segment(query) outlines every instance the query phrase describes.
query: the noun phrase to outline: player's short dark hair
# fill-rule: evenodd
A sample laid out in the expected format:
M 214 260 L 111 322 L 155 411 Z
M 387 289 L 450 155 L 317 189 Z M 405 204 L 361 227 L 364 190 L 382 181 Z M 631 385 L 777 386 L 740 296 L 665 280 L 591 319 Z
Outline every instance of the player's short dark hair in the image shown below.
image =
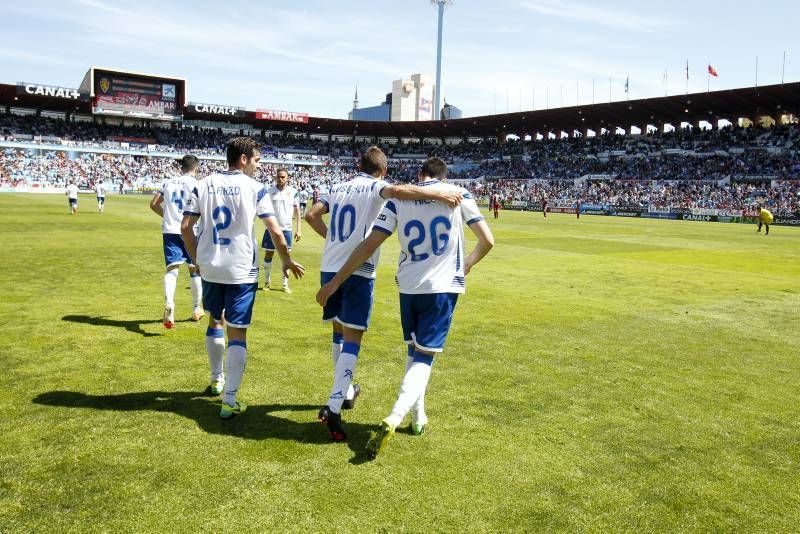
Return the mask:
M 382 150 L 376 146 L 370 146 L 364 153 L 361 158 L 360 165 L 360 170 L 365 173 L 374 176 L 382 174 L 388 167 L 388 159 Z
M 289 175 L 289 171 L 284 167 L 280 167 L 276 169 L 275 173 L 276 177 L 280 172 L 283 172 L 287 174 L 287 176 Z
M 227 163 L 232 166 L 237 164 L 241 156 L 244 155 L 249 159 L 255 156 L 256 151 L 260 150 L 260 144 L 255 140 L 249 137 L 234 137 L 229 140 L 226 145 L 226 155 Z
M 189 172 L 198 168 L 200 163 L 198 158 L 193 155 L 186 155 L 177 161 L 183 173 Z
M 431 157 L 424 162 L 421 169 L 421 175 L 439 180 L 441 180 L 445 178 L 447 174 L 447 165 L 440 157 Z

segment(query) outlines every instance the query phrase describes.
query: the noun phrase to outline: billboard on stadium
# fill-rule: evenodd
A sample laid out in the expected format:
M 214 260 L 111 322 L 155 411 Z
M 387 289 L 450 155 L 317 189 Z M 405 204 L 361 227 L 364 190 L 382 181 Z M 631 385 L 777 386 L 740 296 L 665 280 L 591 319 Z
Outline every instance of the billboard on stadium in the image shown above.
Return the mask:
M 98 114 L 172 121 L 181 120 L 185 97 L 186 89 L 184 80 L 176 78 L 91 67 L 81 85 L 81 90 L 89 92 L 91 98 L 93 113 Z
M 274 110 L 266 110 L 258 109 L 255 114 L 256 119 L 278 121 L 301 123 L 309 123 L 309 115 L 306 113 L 291 112 Z

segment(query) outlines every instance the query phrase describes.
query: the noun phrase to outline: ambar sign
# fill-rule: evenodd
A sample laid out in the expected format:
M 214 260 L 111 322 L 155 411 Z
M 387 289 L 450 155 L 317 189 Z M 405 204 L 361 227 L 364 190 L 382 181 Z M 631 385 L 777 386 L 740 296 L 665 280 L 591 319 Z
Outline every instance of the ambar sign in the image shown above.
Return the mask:
M 81 96 L 78 90 L 69 88 L 36 84 L 23 82 L 18 82 L 17 87 L 18 94 L 25 94 L 58 98 L 62 98 L 74 100 L 78 100 Z
M 257 110 L 256 115 L 256 119 L 268 120 L 303 123 L 308 123 L 309 119 L 308 114 L 304 113 L 291 112 L 271 110 Z

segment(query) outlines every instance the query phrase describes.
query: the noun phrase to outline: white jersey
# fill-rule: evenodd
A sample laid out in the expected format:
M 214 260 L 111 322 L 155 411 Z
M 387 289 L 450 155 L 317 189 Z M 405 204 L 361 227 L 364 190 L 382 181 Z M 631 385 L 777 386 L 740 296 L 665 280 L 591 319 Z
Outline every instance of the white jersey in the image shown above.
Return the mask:
M 77 200 L 78 196 L 78 189 L 77 185 L 73 184 L 69 184 L 66 188 L 66 191 L 69 199 L 72 199 Z
M 298 192 L 298 199 L 300 204 L 306 204 L 309 198 L 309 194 L 307 190 L 302 190 Z
M 385 201 L 380 192 L 389 184 L 363 173 L 359 173 L 351 180 L 332 186 L 329 192 L 321 197 L 319 201 L 326 205 L 329 215 L 328 231 L 321 266 L 321 272 L 337 272 L 346 262 L 353 251 L 367 236 Z M 376 251 L 371 258 L 352 274 L 368 278 L 375 278 L 375 270 L 379 257 L 379 251 Z
M 463 197 L 460 207 L 452 208 L 441 202 L 429 201 L 388 201 L 379 215 L 373 230 L 393 234 L 397 228 L 401 248 L 396 278 L 400 293 L 413 294 L 444 293 L 465 293 L 464 257 L 464 224 L 470 224 L 484 219 L 473 197 L 466 189 L 453 185 L 432 180 L 416 184 L 442 191 L 459 191 Z
M 95 184 L 96 196 L 99 198 L 104 198 L 106 193 L 106 190 L 103 183 L 99 182 Z
M 275 215 L 282 230 L 287 231 L 292 231 L 292 220 L 295 206 L 299 206 L 296 197 L 297 192 L 294 188 L 287 185 L 281 190 L 273 185 L 268 191 L 273 207 L 275 211 Z
M 167 234 L 180 234 L 184 209 L 193 189 L 197 186 L 198 182 L 192 175 L 181 175 L 179 176 L 174 176 L 165 180 L 159 193 L 163 196 L 164 200 L 162 204 L 163 212 L 162 233 Z
M 207 176 L 192 192 L 187 203 L 184 215 L 200 216 L 197 243 L 197 257 L 195 262 L 198 266 L 203 280 L 225 284 L 249 284 L 257 282 L 258 275 L 257 246 L 254 240 L 253 221 L 256 216 L 263 218 L 275 215 L 266 187 L 239 171 L 224 171 Z

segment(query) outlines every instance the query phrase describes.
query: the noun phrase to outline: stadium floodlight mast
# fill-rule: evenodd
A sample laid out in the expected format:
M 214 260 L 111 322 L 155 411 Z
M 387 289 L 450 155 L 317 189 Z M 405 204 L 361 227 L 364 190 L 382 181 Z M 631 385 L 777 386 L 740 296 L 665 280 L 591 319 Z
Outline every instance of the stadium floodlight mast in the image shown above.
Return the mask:
M 438 27 L 437 50 L 436 75 L 434 103 L 433 120 L 440 120 L 441 73 L 442 38 L 443 28 L 443 23 L 444 9 L 455 0 L 431 0 L 431 4 L 438 7 Z

